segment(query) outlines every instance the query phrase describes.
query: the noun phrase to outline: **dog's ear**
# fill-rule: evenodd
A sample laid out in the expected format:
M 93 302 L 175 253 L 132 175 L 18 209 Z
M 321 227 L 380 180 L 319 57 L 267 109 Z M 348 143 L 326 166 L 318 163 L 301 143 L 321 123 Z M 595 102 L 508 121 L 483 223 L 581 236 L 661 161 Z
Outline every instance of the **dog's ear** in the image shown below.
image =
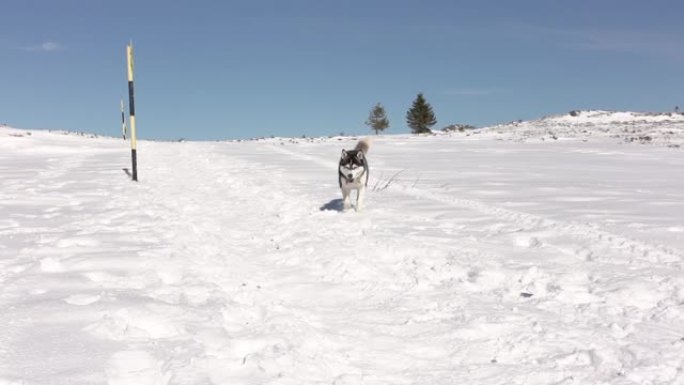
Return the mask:
M 346 150 L 344 149 L 342 149 L 341 158 L 346 158 L 347 156 L 348 155 Z
M 359 160 L 362 160 L 364 157 L 364 153 L 361 151 L 359 151 L 356 156 Z

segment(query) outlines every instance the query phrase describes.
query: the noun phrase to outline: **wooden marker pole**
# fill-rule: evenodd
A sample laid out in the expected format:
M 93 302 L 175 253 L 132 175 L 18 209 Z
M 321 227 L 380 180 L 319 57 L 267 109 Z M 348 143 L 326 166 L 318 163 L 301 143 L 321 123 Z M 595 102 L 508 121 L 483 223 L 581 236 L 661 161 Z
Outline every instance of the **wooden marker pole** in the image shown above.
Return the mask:
M 124 101 L 122 97 L 121 100 L 120 106 L 121 112 L 122 132 L 123 140 L 126 140 L 127 129 L 126 124 L 125 116 Z
M 135 114 L 134 91 L 134 75 L 133 52 L 132 41 L 127 46 L 127 69 L 128 79 L 129 101 L 129 113 L 130 135 L 132 162 L 132 181 L 138 181 L 137 174 L 137 148 L 136 127 Z

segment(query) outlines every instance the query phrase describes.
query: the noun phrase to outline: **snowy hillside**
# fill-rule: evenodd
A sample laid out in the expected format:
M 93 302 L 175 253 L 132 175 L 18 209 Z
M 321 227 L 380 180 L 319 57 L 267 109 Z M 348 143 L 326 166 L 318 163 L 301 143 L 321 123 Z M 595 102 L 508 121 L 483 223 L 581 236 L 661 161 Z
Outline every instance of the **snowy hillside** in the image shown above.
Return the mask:
M 587 140 L 499 140 L 511 126 L 493 128 L 491 133 L 434 137 L 377 136 L 370 151 L 370 190 L 364 212 L 341 212 L 336 165 L 341 148 L 353 148 L 356 138 L 174 143 L 139 141 L 139 184 L 127 179 L 130 149 L 123 140 L 0 128 L 0 385 L 77 384 L 148 385 L 173 384 L 393 384 L 684 384 L 684 153 L 678 149 L 624 143 L 610 138 L 616 130 L 587 117 L 595 129 Z M 590 126 L 559 117 L 525 124 L 522 129 L 572 133 Z M 674 120 L 639 123 L 629 120 L 620 127 L 659 131 L 682 126 Z
M 594 110 L 575 111 L 562 115 L 546 117 L 537 120 L 515 122 L 491 127 L 484 130 L 490 134 L 500 134 L 507 138 L 513 138 L 519 140 L 532 140 L 545 139 L 607 137 L 616 138 L 625 142 L 633 142 L 650 143 L 677 148 L 684 147 L 684 114 L 678 113 L 655 113 L 621 112 Z

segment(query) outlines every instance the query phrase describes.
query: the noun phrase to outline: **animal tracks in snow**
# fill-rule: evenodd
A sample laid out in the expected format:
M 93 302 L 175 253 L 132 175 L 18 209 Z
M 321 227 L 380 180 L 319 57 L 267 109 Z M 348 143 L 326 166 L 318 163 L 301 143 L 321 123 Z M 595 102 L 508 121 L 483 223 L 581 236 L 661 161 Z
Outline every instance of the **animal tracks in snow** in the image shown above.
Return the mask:
M 592 206 L 634 196 L 627 187 L 616 193 L 584 184 L 567 173 L 548 181 L 547 162 L 558 168 L 578 160 L 544 156 L 548 161 L 525 160 L 515 174 L 505 167 L 517 164 L 520 144 L 489 142 L 479 146 L 433 138 L 380 138 L 370 152 L 371 184 L 393 169 L 409 169 L 386 188 L 370 192 L 365 212 L 338 213 L 330 202 L 340 198 L 335 169 L 339 148 L 355 144 L 335 140 L 276 146 L 266 140 L 231 143 L 181 143 L 141 142 L 140 182 L 131 183 L 120 170 L 130 162 L 121 140 L 101 139 L 81 143 L 90 149 L 71 161 L 72 141 L 44 148 L 38 155 L 0 143 L 0 168 L 9 182 L 0 189 L 0 277 L 4 289 L 0 293 L 0 381 L 28 383 L 89 383 L 160 385 L 281 383 L 286 384 L 489 383 L 614 383 L 627 379 L 635 383 L 676 383 L 683 354 L 684 293 L 677 242 L 637 241 L 655 222 L 672 241 L 682 225 L 661 210 L 662 220 L 633 208 L 618 207 L 619 214 L 641 213 L 625 235 L 589 216 L 551 215 L 564 207 L 594 215 Z M 522 182 L 534 185 L 530 194 L 558 194 L 559 199 L 507 199 Z M 678 203 L 673 197 L 657 207 L 676 211 Z M 58 140 L 48 134 L 30 139 L 48 144 Z M 10 167 L 9 159 L 26 167 Z
M 456 198 L 450 195 L 411 187 L 402 186 L 395 189 L 417 197 L 430 199 L 448 204 L 470 209 L 521 225 L 530 230 L 539 229 L 546 229 L 556 233 L 582 237 L 598 243 L 607 248 L 617 249 L 621 252 L 649 262 L 672 263 L 679 263 L 680 269 L 682 260 L 684 254 L 666 247 L 655 245 L 650 245 L 644 242 L 630 239 L 598 229 L 590 224 L 568 223 L 550 219 L 534 215 L 493 206 L 475 201 Z M 533 237 L 521 236 L 516 239 L 516 244 L 522 244 L 529 247 L 529 243 L 533 242 L 532 246 L 539 246 L 539 240 Z
M 80 294 L 76 294 L 68 297 L 64 299 L 65 302 L 72 305 L 81 306 L 85 306 L 90 305 L 97 302 L 101 299 L 101 295 Z
M 551 235 L 558 234 L 564 234 L 587 239 L 592 243 L 592 248 L 596 250 L 601 248 L 618 250 L 622 255 L 626 254 L 636 259 L 651 262 L 673 263 L 681 269 L 684 256 L 684 252 L 663 246 L 649 244 L 645 242 L 632 239 L 605 231 L 592 224 L 565 222 L 496 206 L 479 201 L 459 198 L 447 193 L 441 192 L 434 189 L 427 189 L 409 185 L 404 182 L 398 181 L 388 187 L 393 191 L 399 192 L 423 199 L 428 199 L 488 215 L 523 227 L 526 233 L 539 229 Z M 327 168 L 334 167 L 334 163 L 328 160 L 321 159 L 314 155 L 307 154 L 277 146 L 271 146 L 274 151 L 293 157 L 318 164 Z M 540 239 L 530 235 L 519 234 L 513 244 L 524 247 L 537 247 L 542 244 Z M 555 200 L 562 202 L 593 202 L 601 199 L 592 197 L 559 197 Z M 667 230 L 674 232 L 679 231 L 677 227 L 673 227 Z
M 164 373 L 163 361 L 156 359 L 153 355 L 146 351 L 142 350 L 127 350 L 114 353 L 108 361 L 105 371 L 107 376 L 107 381 L 108 385 L 168 385 L 171 378 L 171 373 Z

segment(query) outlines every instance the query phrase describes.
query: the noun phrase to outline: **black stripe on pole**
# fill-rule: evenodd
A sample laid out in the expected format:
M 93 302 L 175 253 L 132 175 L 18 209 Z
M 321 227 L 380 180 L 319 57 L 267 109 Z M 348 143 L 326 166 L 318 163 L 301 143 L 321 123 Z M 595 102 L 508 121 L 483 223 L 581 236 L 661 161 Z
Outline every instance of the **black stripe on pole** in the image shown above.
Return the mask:
M 132 157 L 132 180 L 134 181 L 138 181 L 137 174 L 137 151 L 136 149 L 132 149 L 131 151 Z
M 129 115 L 133 116 L 135 115 L 134 96 L 134 84 L 133 80 L 128 82 L 129 96 Z

